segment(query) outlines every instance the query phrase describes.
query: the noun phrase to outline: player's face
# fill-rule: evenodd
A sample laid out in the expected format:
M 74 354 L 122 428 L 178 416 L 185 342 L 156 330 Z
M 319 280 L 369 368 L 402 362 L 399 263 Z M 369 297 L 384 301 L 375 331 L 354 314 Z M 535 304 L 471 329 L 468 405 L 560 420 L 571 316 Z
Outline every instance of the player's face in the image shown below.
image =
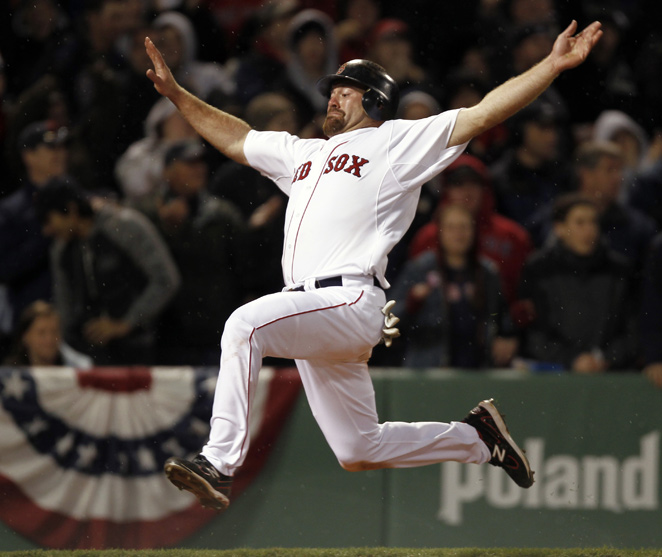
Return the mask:
M 324 133 L 329 137 L 352 130 L 370 126 L 374 126 L 378 122 L 368 117 L 363 108 L 362 101 L 364 90 L 345 83 L 340 83 L 332 88 L 327 107 L 327 113 L 323 128 Z

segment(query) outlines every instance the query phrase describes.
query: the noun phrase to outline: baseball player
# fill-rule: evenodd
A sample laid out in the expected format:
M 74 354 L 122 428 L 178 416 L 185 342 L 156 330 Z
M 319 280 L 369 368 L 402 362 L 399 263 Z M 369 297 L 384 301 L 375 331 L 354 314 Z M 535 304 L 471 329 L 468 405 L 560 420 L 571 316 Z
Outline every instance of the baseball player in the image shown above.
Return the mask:
M 329 98 L 324 130 L 329 139 L 301 139 L 284 132 L 258 132 L 236 117 L 212 107 L 181 88 L 149 38 L 144 41 L 154 67 L 146 72 L 158 92 L 170 99 L 189 122 L 209 142 L 232 160 L 258 169 L 288 195 L 282 263 L 285 288 L 239 307 L 226 322 L 221 341 L 221 361 L 213 407 L 209 440 L 195 459 L 169 458 L 165 464 L 165 474 L 173 484 L 194 494 L 202 505 L 222 511 L 229 507 L 232 477 L 246 457 L 249 443 L 248 423 L 263 356 L 294 358 L 313 414 L 342 468 L 352 471 L 419 466 L 448 461 L 500 465 L 521 488 L 533 485 L 533 473 L 525 456 L 510 435 L 502 417 L 490 400 L 482 401 L 461 422 L 379 422 L 367 363 L 373 346 L 398 334 L 384 291 L 389 287 L 384 275 L 389 251 L 402 237 L 413 219 L 421 185 L 443 170 L 464 151 L 470 139 L 514 114 L 544 91 L 561 72 L 581 64 L 602 34 L 598 21 L 576 34 L 577 24 L 574 20 L 557 38 L 550 54 L 536 66 L 496 88 L 473 108 L 448 111 L 419 121 L 392 120 L 398 105 L 398 87 L 380 66 L 365 60 L 354 60 L 342 65 L 336 74 L 321 78 L 317 88 Z

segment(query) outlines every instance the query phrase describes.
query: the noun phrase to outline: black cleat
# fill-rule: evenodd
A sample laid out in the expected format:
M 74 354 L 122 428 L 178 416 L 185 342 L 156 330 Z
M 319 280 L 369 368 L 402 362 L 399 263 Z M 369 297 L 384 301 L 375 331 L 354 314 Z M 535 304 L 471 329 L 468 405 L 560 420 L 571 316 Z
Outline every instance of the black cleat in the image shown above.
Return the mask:
M 481 439 L 487 446 L 492 456 L 489 463 L 495 466 L 502 467 L 515 483 L 522 488 L 529 488 L 534 482 L 534 474 L 524 453 L 517 445 L 510 435 L 504 420 L 502 416 L 493 404 L 493 399 L 481 401 L 469 414 L 463 421 L 476 429 Z
M 196 496 L 202 506 L 220 511 L 225 511 L 229 507 L 232 482 L 232 477 L 227 476 L 218 471 L 201 453 L 191 461 L 174 457 L 169 458 L 165 463 L 164 470 L 169 481 L 181 490 L 189 491 Z

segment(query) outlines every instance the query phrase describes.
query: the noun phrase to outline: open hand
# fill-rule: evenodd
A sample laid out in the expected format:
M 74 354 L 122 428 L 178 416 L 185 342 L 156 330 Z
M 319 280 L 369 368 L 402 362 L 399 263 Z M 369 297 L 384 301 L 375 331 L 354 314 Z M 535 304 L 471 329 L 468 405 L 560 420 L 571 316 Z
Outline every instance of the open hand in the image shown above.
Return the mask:
M 601 23 L 597 21 L 592 23 L 579 33 L 575 34 L 577 27 L 577 21 L 573 20 L 570 24 L 557 38 L 553 46 L 551 56 L 554 62 L 554 66 L 558 73 L 575 67 L 583 62 L 602 35 Z
M 152 62 L 154 69 L 148 69 L 146 75 L 154 84 L 155 89 L 161 94 L 171 99 L 180 87 L 174 78 L 170 69 L 165 62 L 161 54 L 149 37 L 145 37 L 145 45 L 146 51 Z

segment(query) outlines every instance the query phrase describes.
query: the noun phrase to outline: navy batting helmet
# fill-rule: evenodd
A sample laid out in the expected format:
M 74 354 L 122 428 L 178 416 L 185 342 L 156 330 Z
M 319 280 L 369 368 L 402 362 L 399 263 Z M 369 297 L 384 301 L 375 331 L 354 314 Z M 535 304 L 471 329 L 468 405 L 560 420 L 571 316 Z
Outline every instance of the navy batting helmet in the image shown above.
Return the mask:
M 328 75 L 320 79 L 317 83 L 318 92 L 329 98 L 332 86 L 339 81 L 348 81 L 366 89 L 362 99 L 363 107 L 368 116 L 376 120 L 389 120 L 395 116 L 399 101 L 399 87 L 392 77 L 387 74 L 384 68 L 370 60 L 356 59 L 343 64 L 335 74 Z

